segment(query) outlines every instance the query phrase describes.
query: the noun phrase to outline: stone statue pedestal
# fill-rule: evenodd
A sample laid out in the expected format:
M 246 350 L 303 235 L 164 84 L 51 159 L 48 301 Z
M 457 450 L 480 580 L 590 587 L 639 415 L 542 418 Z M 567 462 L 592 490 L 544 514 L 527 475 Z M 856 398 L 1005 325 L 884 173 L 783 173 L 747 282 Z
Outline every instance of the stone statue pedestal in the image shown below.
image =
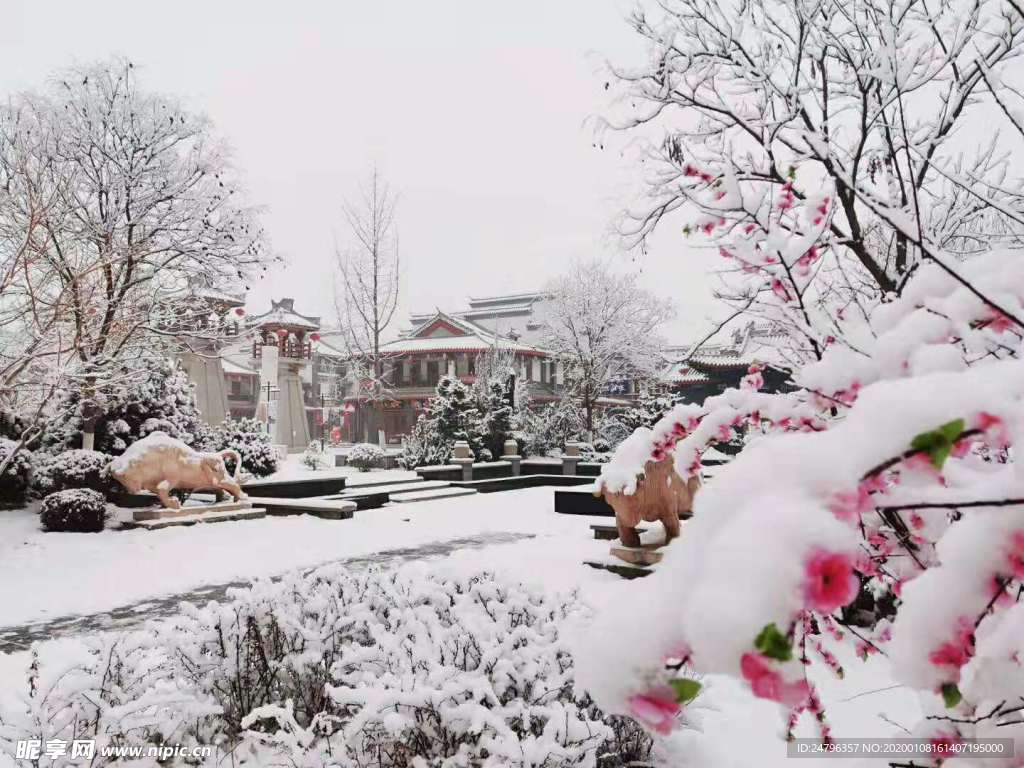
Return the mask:
M 609 553 L 614 557 L 626 563 L 636 566 L 651 566 L 660 562 L 663 558 L 663 549 L 661 544 L 636 547 L 626 546 L 615 541 L 610 548 Z
M 253 506 L 251 501 L 243 499 L 239 501 L 218 502 L 200 505 L 185 505 L 178 509 L 163 507 L 153 507 L 134 510 L 132 520 L 121 525 L 125 528 L 139 528 L 153 530 L 173 526 L 185 526 L 200 523 L 234 521 L 263 518 L 266 513 L 265 508 Z

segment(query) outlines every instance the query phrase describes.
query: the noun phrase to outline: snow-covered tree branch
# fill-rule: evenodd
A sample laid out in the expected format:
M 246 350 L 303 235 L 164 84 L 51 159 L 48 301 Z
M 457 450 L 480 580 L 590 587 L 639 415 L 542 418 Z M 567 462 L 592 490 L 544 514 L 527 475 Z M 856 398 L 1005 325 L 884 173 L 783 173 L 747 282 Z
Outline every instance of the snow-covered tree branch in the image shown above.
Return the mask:
M 386 366 L 387 354 L 381 350 L 394 320 L 398 304 L 400 285 L 399 252 L 396 214 L 398 198 L 375 166 L 367 183 L 361 188 L 359 200 L 345 202 L 343 212 L 352 236 L 346 247 L 336 250 L 336 273 L 335 304 L 343 340 L 361 398 L 375 402 L 385 398 L 389 391 Z M 373 424 L 367 424 L 367 439 L 376 439 Z
M 656 297 L 639 286 L 635 275 L 614 273 L 603 261 L 575 261 L 566 273 L 550 283 L 545 290 L 553 297 L 545 320 L 543 345 L 564 367 L 566 385 L 572 396 L 578 399 L 585 412 L 587 430 L 593 430 L 595 405 L 609 382 L 622 377 L 641 377 L 652 374 L 663 362 L 661 355 L 663 343 L 657 331 L 673 314 L 671 303 Z

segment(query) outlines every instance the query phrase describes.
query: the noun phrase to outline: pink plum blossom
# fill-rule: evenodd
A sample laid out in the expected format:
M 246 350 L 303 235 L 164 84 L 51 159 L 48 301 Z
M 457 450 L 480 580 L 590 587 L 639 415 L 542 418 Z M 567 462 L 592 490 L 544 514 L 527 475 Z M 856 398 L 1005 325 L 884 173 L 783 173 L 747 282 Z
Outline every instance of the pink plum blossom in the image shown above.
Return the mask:
M 834 494 L 829 504 L 829 509 L 836 518 L 845 522 L 856 522 L 862 514 L 871 513 L 874 509 L 874 501 L 868 489 L 864 484 L 860 484 L 855 491 L 845 491 Z
M 759 653 L 747 652 L 741 658 L 741 673 L 751 686 L 751 690 L 756 697 L 778 702 L 788 707 L 793 708 L 804 705 L 810 692 L 806 679 L 793 682 L 785 682 L 780 673 L 766 656 Z
M 662 735 L 668 735 L 676 725 L 678 715 L 681 709 L 674 690 L 667 686 L 659 686 L 644 693 L 631 696 L 628 700 L 628 705 L 633 716 L 645 726 Z
M 776 278 L 771 281 L 771 290 L 780 300 L 787 303 L 792 300 L 792 296 L 786 287 L 780 279 Z
M 849 603 L 856 597 L 859 587 L 859 582 L 853 570 L 854 559 L 850 554 L 841 552 L 831 552 L 824 550 L 815 550 L 805 562 L 804 598 L 807 606 L 816 611 L 828 614 L 840 607 Z
M 961 617 L 957 622 L 952 639 L 942 644 L 929 653 L 929 660 L 934 666 L 950 667 L 957 671 L 969 661 L 974 656 L 974 629 L 972 621 L 967 617 Z
M 1024 530 L 1018 530 L 1012 534 L 1007 555 L 1007 564 L 1011 575 L 1018 579 L 1024 579 Z

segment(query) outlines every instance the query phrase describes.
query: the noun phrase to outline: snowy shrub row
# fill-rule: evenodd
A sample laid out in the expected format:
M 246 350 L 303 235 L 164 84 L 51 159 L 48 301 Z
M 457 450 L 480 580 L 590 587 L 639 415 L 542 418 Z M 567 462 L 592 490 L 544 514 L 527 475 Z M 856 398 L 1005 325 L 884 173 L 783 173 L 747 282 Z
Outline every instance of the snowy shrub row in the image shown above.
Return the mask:
M 346 456 L 346 461 L 349 466 L 355 467 L 363 471 L 383 466 L 385 457 L 384 451 L 379 446 L 367 443 L 361 443 L 354 446 L 350 449 Z
M 91 489 L 105 495 L 116 486 L 116 482 L 106 476 L 105 469 L 112 457 L 100 452 L 80 449 L 73 449 L 57 454 L 45 454 L 38 452 L 33 455 L 31 471 L 31 493 L 35 496 L 40 497 L 62 490 L 82 488 Z
M 17 739 L 97 738 L 101 743 L 140 744 L 156 739 L 166 743 L 213 744 L 244 762 L 361 768 L 558 767 L 617 768 L 648 760 L 654 743 L 632 719 L 604 715 L 575 687 L 573 661 L 559 635 L 563 623 L 581 611 L 574 598 L 554 599 L 485 574 L 453 580 L 408 573 L 333 567 L 233 592 L 229 602 L 184 607 L 180 616 L 131 634 L 91 638 L 82 656 L 51 667 L 35 660 L 28 671 L 20 705 L 0 714 L 0 747 L 12 750 Z
M 40 518 L 43 529 L 50 532 L 99 532 L 104 529 L 107 516 L 106 499 L 102 493 L 86 488 L 59 490 L 50 494 L 44 498 L 40 508 Z

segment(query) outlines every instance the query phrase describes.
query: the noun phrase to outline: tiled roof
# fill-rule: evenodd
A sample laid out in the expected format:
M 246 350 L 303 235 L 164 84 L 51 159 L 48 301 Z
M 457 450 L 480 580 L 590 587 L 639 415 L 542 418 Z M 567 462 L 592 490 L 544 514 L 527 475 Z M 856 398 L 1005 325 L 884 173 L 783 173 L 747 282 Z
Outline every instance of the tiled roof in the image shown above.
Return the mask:
M 250 322 L 256 325 L 282 325 L 313 330 L 320 329 L 320 316 L 306 316 L 294 311 L 294 300 L 290 298 L 284 298 L 279 301 L 271 301 L 272 306 L 271 310 L 261 315 L 251 317 Z
M 515 351 L 528 353 L 543 354 L 543 351 L 538 348 L 489 335 L 468 334 L 464 336 L 423 337 L 408 337 L 391 342 L 381 346 L 381 351 L 388 354 L 404 352 L 448 351 L 484 351 L 496 345 Z

